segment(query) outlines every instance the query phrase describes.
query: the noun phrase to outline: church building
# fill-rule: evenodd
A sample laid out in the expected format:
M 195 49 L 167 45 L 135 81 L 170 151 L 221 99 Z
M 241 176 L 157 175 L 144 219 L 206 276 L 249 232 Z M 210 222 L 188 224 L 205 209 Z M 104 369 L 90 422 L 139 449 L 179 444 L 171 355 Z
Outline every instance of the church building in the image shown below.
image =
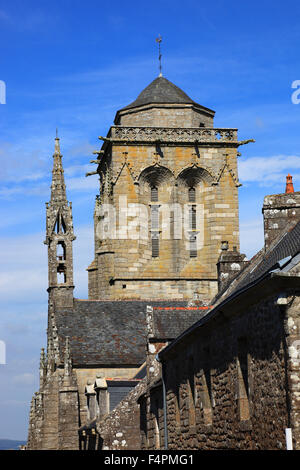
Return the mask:
M 159 76 L 142 91 L 135 101 L 118 111 L 106 137 L 99 137 L 103 143 L 92 162 L 97 168 L 87 176 L 99 175 L 100 187 L 96 197 L 94 215 L 94 258 L 88 267 L 88 300 L 74 299 L 73 264 L 72 245 L 75 238 L 72 215 L 72 204 L 67 199 L 59 137 L 55 139 L 50 203 L 46 205 L 46 244 L 48 248 L 49 285 L 49 306 L 46 353 L 42 350 L 40 364 L 40 388 L 32 398 L 27 449 L 79 449 L 79 430 L 108 414 L 146 376 L 147 306 L 156 310 L 157 332 L 162 331 L 161 319 L 174 325 L 173 331 L 164 332 L 164 342 L 179 335 L 198 320 L 218 292 L 221 266 L 217 264 L 224 247 L 233 259 L 241 262 L 233 265 L 241 269 L 244 258 L 239 253 L 238 191 L 239 183 L 237 168 L 238 147 L 249 141 L 238 141 L 237 129 L 214 128 L 214 111 L 199 104 L 166 78 Z M 223 272 L 223 280 L 231 275 L 229 271 Z M 162 313 L 169 309 L 168 317 Z

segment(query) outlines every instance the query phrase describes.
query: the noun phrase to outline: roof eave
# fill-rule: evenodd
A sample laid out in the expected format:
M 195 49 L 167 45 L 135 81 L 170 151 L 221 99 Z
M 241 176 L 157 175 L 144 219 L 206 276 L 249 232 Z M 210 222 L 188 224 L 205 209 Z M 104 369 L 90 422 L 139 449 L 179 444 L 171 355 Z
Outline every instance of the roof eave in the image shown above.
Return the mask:
M 211 321 L 218 320 L 218 313 L 227 318 L 235 315 L 242 309 L 254 303 L 256 303 L 268 296 L 280 291 L 284 288 L 299 288 L 300 284 L 300 273 L 269 272 L 226 298 L 206 315 L 179 336 L 170 344 L 158 353 L 159 360 L 163 361 L 165 356 L 169 354 L 176 344 L 177 344 L 193 334 L 196 330 Z M 247 295 L 253 289 L 255 289 L 255 296 Z

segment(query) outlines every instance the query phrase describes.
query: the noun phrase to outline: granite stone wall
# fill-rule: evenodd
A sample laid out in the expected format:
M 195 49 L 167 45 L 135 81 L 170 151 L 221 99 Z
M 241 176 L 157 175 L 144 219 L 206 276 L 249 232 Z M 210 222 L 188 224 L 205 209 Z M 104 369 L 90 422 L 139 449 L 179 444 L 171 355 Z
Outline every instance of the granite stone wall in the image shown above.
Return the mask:
M 286 449 L 285 429 L 293 423 L 295 447 L 299 446 L 299 402 L 298 391 L 299 363 L 291 359 L 290 351 L 295 339 L 299 338 L 299 293 L 291 292 L 286 303 L 287 308 L 282 308 L 282 304 L 275 295 L 241 311 L 238 315 L 228 318 L 220 314 L 215 321 L 208 322 L 199 329 L 195 335 L 181 341 L 164 356 L 164 374 L 166 385 L 168 436 L 169 449 L 247 449 L 251 450 Z M 143 448 L 152 449 L 156 447 L 154 436 L 155 425 L 154 401 L 159 399 L 151 391 L 140 400 L 141 412 L 148 416 L 141 416 L 141 422 L 147 420 L 147 436 L 142 439 Z M 160 435 L 162 440 L 162 429 L 160 425 Z
M 101 198 L 97 198 L 95 212 L 95 259 L 88 269 L 89 273 L 89 298 L 94 300 L 100 298 L 108 300 L 127 299 L 174 299 L 183 300 L 193 298 L 195 294 L 206 300 L 212 298 L 217 292 L 217 263 L 221 250 L 221 241 L 226 240 L 231 251 L 235 247 L 239 250 L 238 198 L 238 182 L 236 155 L 237 141 L 233 144 L 225 140 L 215 141 L 213 136 L 210 143 L 200 144 L 178 142 L 156 145 L 155 136 L 147 143 L 112 143 L 99 164 Z M 159 243 L 159 257 L 152 257 L 151 226 L 151 186 L 158 187 L 159 225 L 158 235 Z M 188 194 L 190 186 L 196 190 L 195 200 L 197 215 L 197 226 L 194 232 L 189 229 L 187 220 L 189 203 Z M 190 235 L 197 235 L 197 256 L 190 256 Z M 180 235 L 174 234 L 174 220 L 180 221 L 181 230 Z M 143 211 L 142 220 L 134 209 L 138 203 Z M 105 236 L 114 225 L 113 237 Z M 112 207 L 114 214 L 110 220 L 108 207 Z M 180 207 L 181 215 L 173 211 L 174 206 Z M 166 213 L 166 208 L 170 208 L 170 212 Z M 167 232 L 169 226 L 170 236 Z
M 280 232 L 282 232 L 289 223 L 293 221 L 297 222 L 300 217 L 300 192 L 296 192 L 292 193 L 287 193 L 265 196 L 262 210 L 264 218 L 264 226 L 265 248 L 267 249 L 276 238 Z
M 97 421 L 96 429 L 98 434 L 98 440 L 100 440 L 102 450 L 138 450 L 141 448 L 140 425 L 140 413 L 139 406 L 137 402 L 138 397 L 143 391 L 145 387 L 145 380 L 142 380 L 116 407 L 113 411 L 104 418 Z

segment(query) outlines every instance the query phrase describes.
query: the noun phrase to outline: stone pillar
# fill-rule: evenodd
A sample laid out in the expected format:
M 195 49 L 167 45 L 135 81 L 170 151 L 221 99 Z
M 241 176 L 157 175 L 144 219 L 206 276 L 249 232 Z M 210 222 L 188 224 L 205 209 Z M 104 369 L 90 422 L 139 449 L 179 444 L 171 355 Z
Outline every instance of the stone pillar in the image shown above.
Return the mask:
M 94 386 L 94 391 L 95 389 L 97 399 L 98 411 L 97 415 L 101 419 L 106 415 L 109 413 L 109 396 L 107 388 L 107 384 L 106 380 L 103 376 L 102 374 L 97 374 L 96 379 Z
M 72 370 L 72 366 L 71 351 L 69 337 L 66 337 L 64 356 L 64 373 L 62 379 L 62 383 L 59 389 L 58 418 L 59 444 L 59 449 L 64 450 L 79 450 L 79 437 L 78 433 L 79 425 L 79 408 L 78 389 L 75 376 Z
M 243 268 L 248 261 L 245 255 L 240 254 L 234 246 L 232 251 L 228 251 L 228 241 L 222 241 L 221 248 L 221 253 L 217 263 L 218 277 L 218 288 L 219 292 L 225 288 L 228 285 L 229 281 L 236 277 Z
M 59 450 L 79 450 L 79 437 L 78 433 L 79 425 L 79 411 L 78 394 L 78 390 L 76 386 L 68 385 L 70 386 L 63 385 L 59 391 L 59 406 L 58 410 L 59 424 Z
M 87 406 L 88 410 L 87 417 L 87 422 L 88 422 L 96 418 L 97 414 L 97 411 L 96 392 L 94 388 L 94 385 L 91 380 L 88 380 L 87 384 L 85 388 L 85 395 L 87 399 Z

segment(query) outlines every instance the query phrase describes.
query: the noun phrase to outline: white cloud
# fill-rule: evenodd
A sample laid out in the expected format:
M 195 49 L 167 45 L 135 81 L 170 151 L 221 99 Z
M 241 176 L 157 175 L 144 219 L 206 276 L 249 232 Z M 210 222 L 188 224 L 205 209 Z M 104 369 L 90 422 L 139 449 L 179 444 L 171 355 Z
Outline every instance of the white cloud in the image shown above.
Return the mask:
M 3 301 L 27 301 L 31 299 L 34 301 L 45 299 L 48 280 L 47 248 L 43 243 L 45 233 L 36 233 L 34 234 L 3 238 L 0 239 L 0 257 L 1 261 L 0 282 L 0 295 Z M 86 269 L 89 263 L 92 261 L 94 244 L 93 239 L 93 227 L 92 226 L 80 226 L 75 229 L 76 239 L 73 245 L 74 271 L 74 275 L 76 290 L 82 295 L 83 291 L 87 294 L 87 276 Z
M 245 159 L 239 159 L 239 177 L 242 182 L 246 182 L 257 183 L 261 186 L 269 186 L 274 183 L 282 185 L 284 188 L 285 182 L 285 178 L 288 173 L 293 175 L 295 181 L 299 181 L 300 171 L 300 156 L 292 155 L 274 155 L 276 156 L 264 157 L 252 157 Z

